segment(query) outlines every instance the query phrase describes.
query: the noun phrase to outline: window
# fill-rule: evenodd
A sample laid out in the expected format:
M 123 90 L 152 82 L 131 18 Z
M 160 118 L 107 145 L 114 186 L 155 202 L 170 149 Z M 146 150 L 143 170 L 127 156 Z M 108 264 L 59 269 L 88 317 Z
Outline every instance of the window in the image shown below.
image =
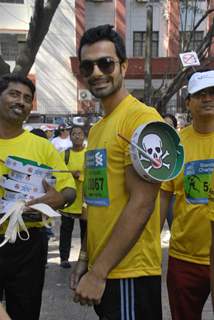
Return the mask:
M 24 0 L 0 0 L 0 3 L 11 3 L 20 4 L 24 4 Z
M 201 43 L 203 39 L 203 31 L 195 31 L 189 44 L 189 41 L 191 33 L 190 31 L 183 31 L 181 32 L 180 33 L 180 45 L 181 51 L 186 50 L 195 50 Z
M 25 35 L 23 34 L 0 34 L 0 54 L 4 60 L 9 61 L 14 61 L 16 58 L 18 54 L 21 47 L 25 41 Z
M 181 3 L 185 3 L 184 2 L 188 4 L 188 0 L 180 0 Z M 194 2 L 200 1 L 198 2 L 206 1 L 204 0 L 198 0 L 194 1 Z M 192 1 L 192 2 L 193 2 L 193 1 Z
M 141 57 L 139 56 L 145 57 L 145 52 L 146 36 L 146 32 L 134 32 L 133 45 L 133 56 L 136 57 Z M 153 31 L 152 36 L 152 57 L 158 57 L 159 36 L 159 32 Z

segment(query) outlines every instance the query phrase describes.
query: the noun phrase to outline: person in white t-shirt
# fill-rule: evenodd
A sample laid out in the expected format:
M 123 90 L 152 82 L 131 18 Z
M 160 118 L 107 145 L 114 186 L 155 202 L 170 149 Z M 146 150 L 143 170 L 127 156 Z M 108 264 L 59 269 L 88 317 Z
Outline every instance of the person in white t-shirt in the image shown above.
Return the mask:
M 58 136 L 52 139 L 52 143 L 55 147 L 60 153 L 69 148 L 72 147 L 72 143 L 70 137 L 69 127 L 64 124 L 60 125 L 59 124 L 58 131 Z

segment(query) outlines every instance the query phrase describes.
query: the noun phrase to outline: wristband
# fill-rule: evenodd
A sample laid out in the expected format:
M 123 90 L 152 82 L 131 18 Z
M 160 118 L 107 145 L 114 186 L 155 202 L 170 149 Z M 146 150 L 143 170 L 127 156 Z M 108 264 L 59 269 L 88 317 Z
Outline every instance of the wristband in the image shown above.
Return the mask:
M 88 256 L 86 251 L 80 250 L 79 256 L 78 260 L 83 261 L 88 261 Z

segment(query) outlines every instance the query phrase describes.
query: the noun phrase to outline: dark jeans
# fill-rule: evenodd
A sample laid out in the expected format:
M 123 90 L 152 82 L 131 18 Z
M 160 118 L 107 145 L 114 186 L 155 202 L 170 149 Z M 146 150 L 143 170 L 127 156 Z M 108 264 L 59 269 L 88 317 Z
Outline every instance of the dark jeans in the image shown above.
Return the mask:
M 61 217 L 60 236 L 59 248 L 61 261 L 68 261 L 70 253 L 71 245 L 72 235 L 74 224 L 74 218 L 69 217 L 62 215 Z M 87 224 L 85 220 L 79 219 L 81 240 L 82 242 L 85 234 Z
M 21 240 L 18 237 L 14 244 L 7 244 L 0 248 L 0 292 L 5 292 L 6 305 L 6 309 L 10 317 L 14 320 L 38 320 L 39 318 L 44 280 L 45 272 L 45 264 L 47 252 L 46 250 L 47 244 L 47 236 L 45 230 L 36 228 L 29 229 L 30 236 L 29 240 L 25 241 Z M 2 241 L 2 236 L 0 236 L 0 240 Z

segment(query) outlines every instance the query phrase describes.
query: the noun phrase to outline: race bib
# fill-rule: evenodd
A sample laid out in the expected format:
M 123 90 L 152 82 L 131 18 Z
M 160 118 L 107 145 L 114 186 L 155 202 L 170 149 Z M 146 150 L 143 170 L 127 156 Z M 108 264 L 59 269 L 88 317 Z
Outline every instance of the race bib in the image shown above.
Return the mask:
M 84 198 L 85 202 L 89 205 L 98 206 L 109 206 L 108 184 L 107 179 L 107 156 L 106 149 L 97 149 L 95 150 L 91 150 L 86 152 L 85 157 L 85 168 L 84 191 Z
M 184 186 L 186 198 L 186 201 L 193 204 L 207 204 L 208 202 L 208 194 L 210 187 L 211 174 L 212 174 L 214 167 L 214 159 L 211 159 L 207 160 L 202 160 L 194 161 L 190 162 L 185 165 L 184 174 Z

